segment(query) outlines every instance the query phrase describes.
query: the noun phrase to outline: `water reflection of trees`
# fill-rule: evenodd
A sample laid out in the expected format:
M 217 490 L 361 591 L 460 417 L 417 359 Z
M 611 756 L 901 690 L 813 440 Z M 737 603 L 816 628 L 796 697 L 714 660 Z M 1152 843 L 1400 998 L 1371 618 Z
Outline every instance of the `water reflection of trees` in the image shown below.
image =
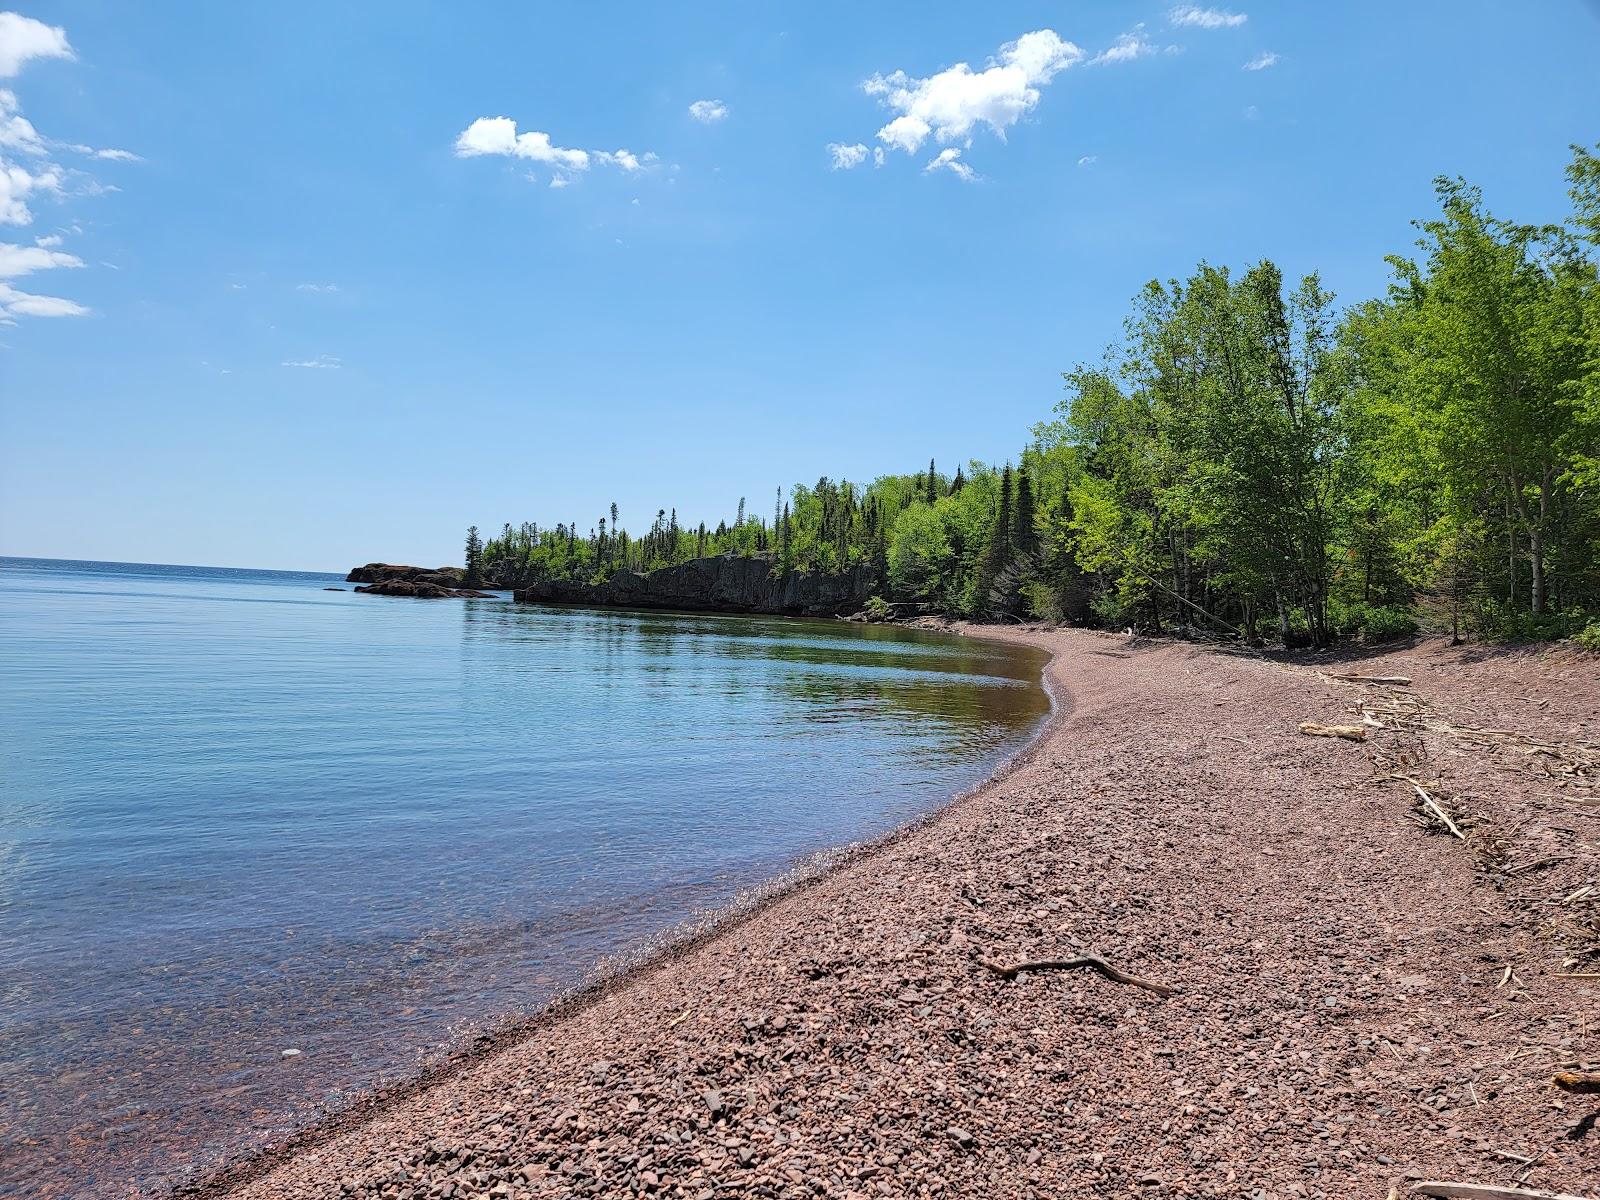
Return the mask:
M 577 639 L 592 642 L 596 651 L 609 656 L 627 652 L 665 657 L 713 655 L 732 660 L 763 660 L 835 667 L 872 667 L 1037 683 L 1047 655 L 1029 648 L 983 643 L 934 631 L 833 621 L 536 606 L 492 603 L 463 606 L 468 636 L 490 636 L 513 643 Z

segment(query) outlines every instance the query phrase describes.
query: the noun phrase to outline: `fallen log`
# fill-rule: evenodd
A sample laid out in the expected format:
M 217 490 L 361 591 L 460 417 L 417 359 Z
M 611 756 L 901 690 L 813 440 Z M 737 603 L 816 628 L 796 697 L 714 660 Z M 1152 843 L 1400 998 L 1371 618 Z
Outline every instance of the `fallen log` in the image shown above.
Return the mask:
M 1366 730 L 1363 726 L 1349 725 L 1325 725 L 1310 721 L 1302 721 L 1299 726 L 1299 733 L 1310 736 L 1334 737 L 1361 742 L 1366 741 Z
M 1059 970 L 1090 969 L 1115 982 L 1143 989 L 1162 996 L 1177 995 L 1177 988 L 1127 974 L 1114 967 L 1098 956 L 1084 955 L 1064 960 L 1026 961 L 1007 966 L 982 957 L 977 959 L 979 964 L 1005 979 L 1009 980 L 1024 972 Z
M 1368 683 L 1377 685 L 1400 686 L 1409 686 L 1412 682 L 1411 677 L 1396 675 L 1333 674 L 1328 673 L 1328 678 L 1342 682 L 1361 683 Z
M 1584 1198 L 1567 1193 L 1555 1193 L 1518 1188 L 1460 1182 L 1434 1181 L 1419 1181 L 1411 1186 L 1410 1193 L 1415 1196 L 1439 1197 L 1448 1200 L 1584 1200 Z
M 1579 1094 L 1591 1094 L 1600 1093 L 1600 1072 L 1562 1071 L 1553 1076 L 1553 1082 L 1556 1087 L 1567 1092 Z

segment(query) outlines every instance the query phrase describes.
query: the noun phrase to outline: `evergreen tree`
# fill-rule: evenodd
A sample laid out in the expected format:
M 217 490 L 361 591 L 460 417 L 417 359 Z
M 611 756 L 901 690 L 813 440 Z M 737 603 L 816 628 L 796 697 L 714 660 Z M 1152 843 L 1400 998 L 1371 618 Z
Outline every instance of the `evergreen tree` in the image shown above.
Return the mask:
M 1011 542 L 1013 531 L 1013 473 L 1009 462 L 1002 473 L 998 500 L 991 524 L 988 542 L 977 578 L 974 600 L 974 614 L 981 618 L 994 610 L 1006 608 L 1005 598 L 990 595 L 1002 575 L 1010 565 L 1012 558 Z
M 477 589 L 482 586 L 483 578 L 484 548 L 477 526 L 473 525 L 468 528 L 465 545 L 465 556 L 463 586 L 468 589 Z
M 957 471 L 952 481 L 950 493 L 953 496 L 958 495 L 966 484 L 966 480 L 960 465 L 958 465 Z
M 1038 535 L 1035 526 L 1035 503 L 1029 474 L 1025 465 L 1017 471 L 1014 513 L 1014 527 L 1011 539 L 1012 546 L 1018 555 L 1027 557 L 1030 561 L 1037 555 L 1039 548 Z
M 926 492 L 927 500 L 930 505 L 934 504 L 938 498 L 938 485 L 934 459 L 930 458 L 929 471 L 928 469 Z

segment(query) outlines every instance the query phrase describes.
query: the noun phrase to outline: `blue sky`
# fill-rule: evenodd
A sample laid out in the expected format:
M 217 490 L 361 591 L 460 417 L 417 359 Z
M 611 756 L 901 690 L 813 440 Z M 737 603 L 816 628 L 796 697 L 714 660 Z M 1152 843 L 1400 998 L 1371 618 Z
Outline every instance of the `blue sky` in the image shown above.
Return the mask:
M 1502 214 L 1538 221 L 1563 215 L 1566 146 L 1600 138 L 1600 10 L 1578 0 L 1513 3 L 855 5 L 139 4 L 31 3 L 0 25 L 0 541 L 7 554 L 331 569 L 370 559 L 455 562 L 466 524 L 594 522 L 614 498 L 635 530 L 664 506 L 691 522 L 731 516 L 741 494 L 764 512 L 778 484 L 1012 457 L 1061 395 L 1060 371 L 1102 352 L 1142 281 L 1186 273 L 1198 259 L 1237 265 L 1270 256 L 1292 274 L 1316 268 L 1346 302 L 1381 291 L 1385 253 L 1406 250 L 1439 173 L 1467 175 Z

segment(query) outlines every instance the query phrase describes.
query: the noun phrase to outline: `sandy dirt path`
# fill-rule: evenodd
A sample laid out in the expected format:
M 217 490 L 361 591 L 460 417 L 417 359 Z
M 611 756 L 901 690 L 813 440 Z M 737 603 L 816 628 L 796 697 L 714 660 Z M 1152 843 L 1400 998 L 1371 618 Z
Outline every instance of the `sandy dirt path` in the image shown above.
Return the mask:
M 1011 632 L 1055 651 L 1050 673 L 1064 712 L 1016 771 L 923 824 L 413 1097 L 211 1189 L 240 1197 L 803 1196 L 1096 1196 L 1383 1197 L 1412 1178 L 1455 1179 L 1600 1194 L 1600 1097 L 1565 1096 L 1550 1085 L 1553 1070 L 1600 1056 L 1600 979 L 1558 978 L 1586 964 L 1580 930 L 1552 930 L 1549 907 L 1582 878 L 1598 884 L 1600 825 L 1577 800 L 1524 771 L 1522 758 L 1432 732 L 1377 730 L 1367 744 L 1299 735 L 1299 720 L 1348 721 L 1364 687 L 1322 679 L 1310 667 L 1082 633 Z M 1433 646 L 1330 668 L 1368 672 L 1406 668 L 1434 708 L 1597 741 L 1595 662 L 1470 654 Z M 1478 818 L 1466 844 L 1415 823 L 1406 786 L 1374 776 L 1413 754 L 1458 816 Z M 1182 989 L 1168 999 L 1081 970 L 999 978 L 976 961 L 1063 957 L 1087 949 L 1129 972 Z M 1532 871 L 1510 823 L 1532 805 L 1546 817 L 1523 823 L 1568 857 Z

